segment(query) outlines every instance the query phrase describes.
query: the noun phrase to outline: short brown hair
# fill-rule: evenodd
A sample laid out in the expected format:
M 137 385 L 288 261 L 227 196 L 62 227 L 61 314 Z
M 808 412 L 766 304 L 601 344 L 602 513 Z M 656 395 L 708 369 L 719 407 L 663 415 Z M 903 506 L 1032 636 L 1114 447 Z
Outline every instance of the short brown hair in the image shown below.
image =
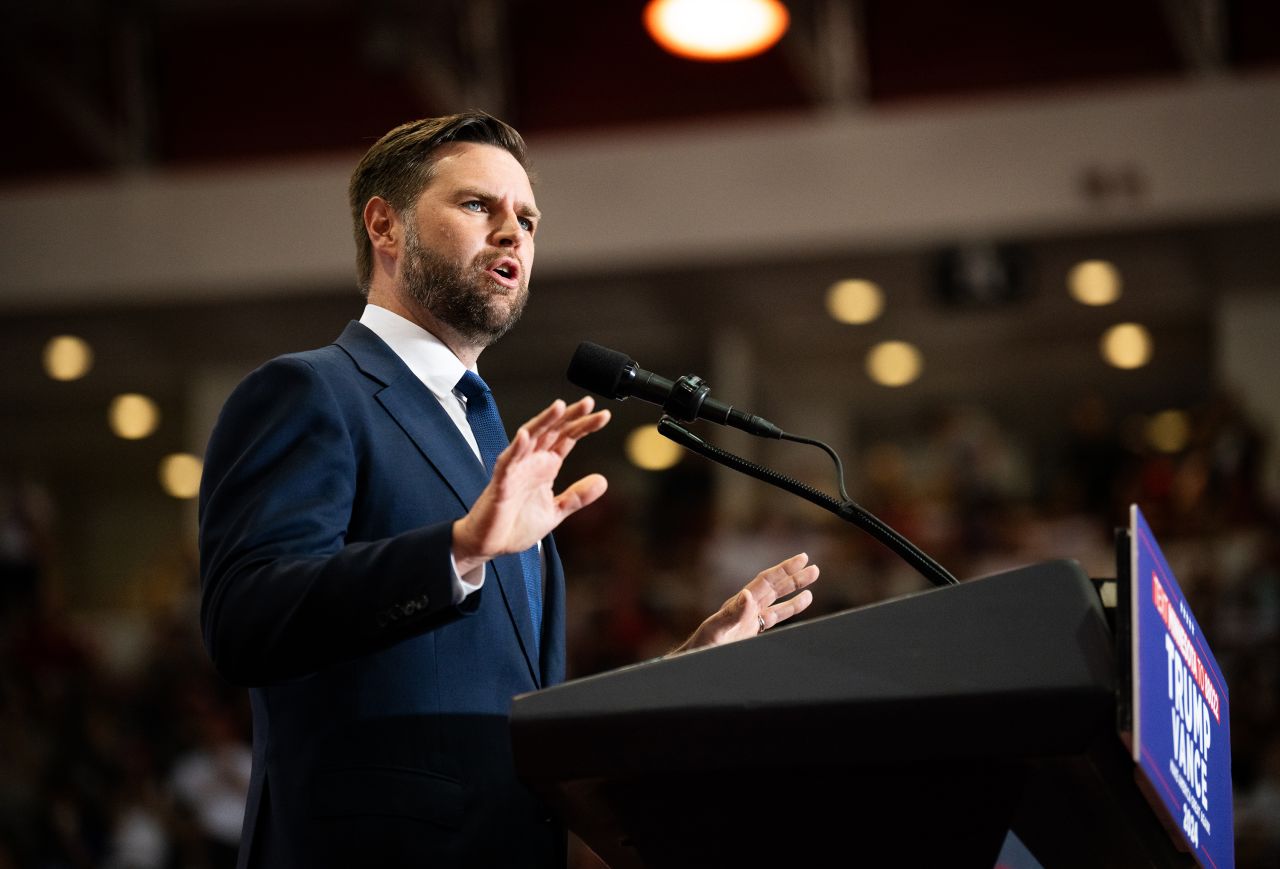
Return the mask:
M 397 212 L 404 213 L 414 205 L 423 190 L 431 180 L 436 162 L 433 154 L 443 146 L 457 141 L 492 145 L 508 151 L 526 169 L 526 146 L 520 134 L 506 123 L 482 111 L 471 111 L 454 115 L 416 120 L 394 128 L 377 141 L 366 153 L 352 174 L 348 189 L 357 254 L 357 280 L 362 293 L 368 295 L 372 274 L 372 246 L 367 234 L 363 216 L 365 206 L 373 196 L 383 197 Z

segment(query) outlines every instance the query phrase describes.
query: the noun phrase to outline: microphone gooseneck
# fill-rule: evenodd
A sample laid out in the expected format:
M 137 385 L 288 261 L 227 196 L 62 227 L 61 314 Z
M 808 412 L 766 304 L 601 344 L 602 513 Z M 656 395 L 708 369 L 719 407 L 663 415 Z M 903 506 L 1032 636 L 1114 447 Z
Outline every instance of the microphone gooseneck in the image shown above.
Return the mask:
M 807 499 L 868 532 L 936 586 L 956 584 L 958 580 L 938 562 L 850 498 L 845 488 L 842 462 L 834 450 L 823 442 L 787 433 L 764 419 L 740 411 L 709 397 L 710 387 L 700 378 L 690 374 L 673 381 L 644 370 L 626 354 L 586 341 L 580 344 L 569 365 L 566 377 L 575 385 L 611 399 L 623 400 L 631 396 L 662 406 L 666 414 L 657 426 L 661 434 L 706 458 Z M 835 463 L 840 496 L 838 500 L 807 485 L 715 447 L 678 425 L 675 421 L 692 422 L 699 419 L 733 426 L 757 435 L 816 446 L 826 451 Z
M 665 416 L 658 424 L 659 434 L 717 463 L 797 495 L 862 529 L 896 554 L 932 584 L 939 587 L 958 584 L 957 578 L 938 562 L 897 531 L 846 495 L 841 472 L 839 478 L 842 499 L 838 500 L 806 484 L 707 443 Z M 831 448 L 820 442 L 784 434 L 785 439 L 819 446 L 828 452 L 840 467 L 839 459 Z

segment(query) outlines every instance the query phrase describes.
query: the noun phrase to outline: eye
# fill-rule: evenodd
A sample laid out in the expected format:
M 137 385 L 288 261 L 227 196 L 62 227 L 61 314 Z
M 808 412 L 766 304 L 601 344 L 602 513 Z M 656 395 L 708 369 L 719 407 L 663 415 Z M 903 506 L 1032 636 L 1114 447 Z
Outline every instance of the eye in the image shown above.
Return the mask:
M 463 203 L 462 207 L 475 213 L 483 213 L 486 209 L 484 203 L 479 200 L 470 200 Z
M 535 229 L 534 221 L 526 217 L 522 217 L 518 219 L 521 226 L 526 232 L 533 234 Z

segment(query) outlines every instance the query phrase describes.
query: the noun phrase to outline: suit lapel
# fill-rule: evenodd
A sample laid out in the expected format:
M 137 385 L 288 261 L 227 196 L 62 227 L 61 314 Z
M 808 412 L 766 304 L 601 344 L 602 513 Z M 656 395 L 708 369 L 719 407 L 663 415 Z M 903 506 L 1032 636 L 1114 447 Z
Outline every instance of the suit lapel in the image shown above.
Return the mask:
M 427 462 L 435 468 L 456 496 L 464 510 L 470 509 L 489 480 L 487 473 L 453 422 L 434 396 L 382 340 L 364 325 L 352 321 L 336 342 L 352 359 L 362 372 L 382 385 L 375 395 L 376 400 L 412 442 Z M 488 562 L 486 585 L 494 579 L 517 634 L 526 662 L 537 685 L 542 686 L 542 672 L 535 654 L 532 620 L 518 556 L 505 554 Z

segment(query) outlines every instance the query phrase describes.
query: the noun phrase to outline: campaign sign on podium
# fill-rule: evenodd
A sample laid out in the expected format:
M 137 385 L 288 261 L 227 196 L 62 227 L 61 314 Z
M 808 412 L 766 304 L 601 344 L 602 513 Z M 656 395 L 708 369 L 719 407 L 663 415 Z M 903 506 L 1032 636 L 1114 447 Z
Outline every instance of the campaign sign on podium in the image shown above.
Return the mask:
M 1130 510 L 1130 577 L 1133 678 L 1133 757 L 1146 784 L 1145 791 L 1180 834 L 1186 846 L 1201 866 L 1220 869 L 1234 866 L 1234 857 L 1228 690 L 1223 675 L 1142 513 L 1135 504 Z

